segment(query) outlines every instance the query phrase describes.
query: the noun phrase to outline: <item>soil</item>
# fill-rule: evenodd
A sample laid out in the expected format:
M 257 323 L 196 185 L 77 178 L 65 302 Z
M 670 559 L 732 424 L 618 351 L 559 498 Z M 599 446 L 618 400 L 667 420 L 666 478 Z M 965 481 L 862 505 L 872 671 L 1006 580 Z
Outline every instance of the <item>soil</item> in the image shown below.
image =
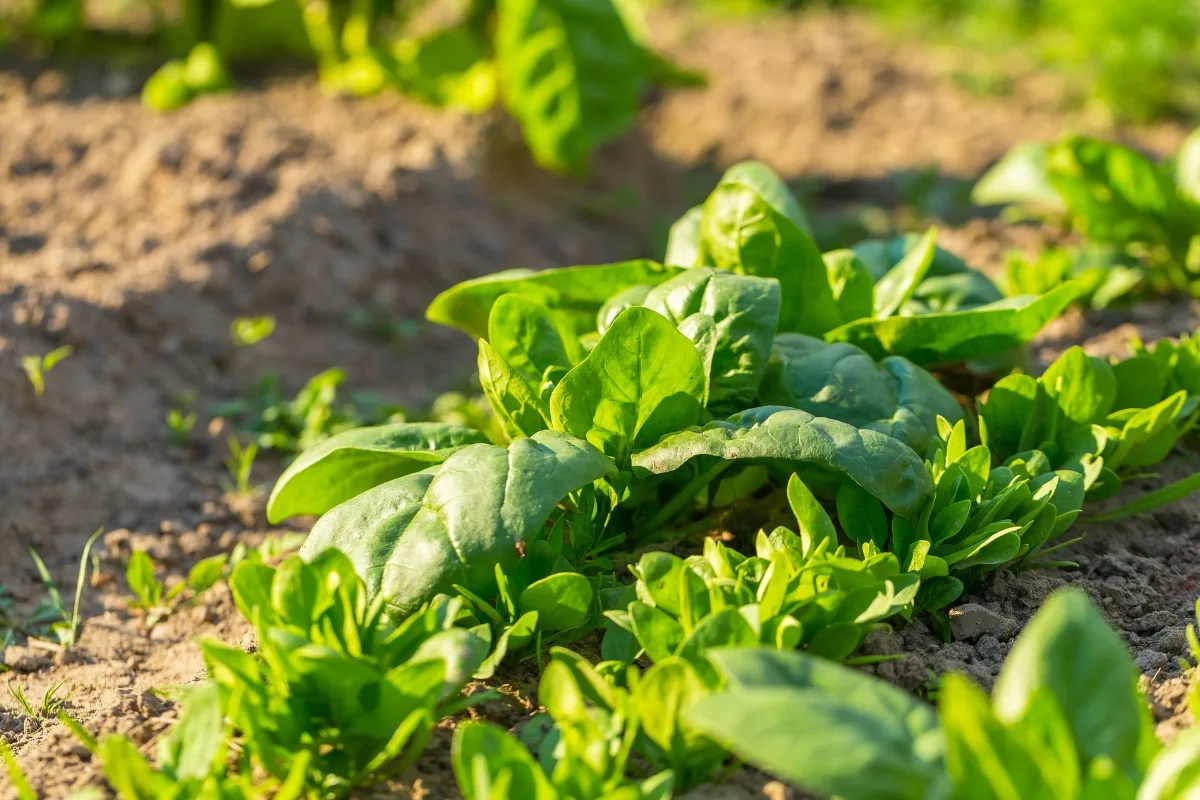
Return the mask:
M 889 38 L 855 15 L 825 14 L 729 21 L 669 10 L 652 20 L 655 39 L 674 59 L 708 73 L 709 87 L 653 96 L 633 131 L 598 154 L 589 179 L 548 177 L 528 161 L 512 123 L 497 114 L 474 118 L 422 107 L 395 96 L 349 101 L 323 96 L 309 76 L 254 79 L 238 94 L 204 98 L 169 116 L 146 112 L 132 93 L 138 76 L 120 70 L 19 63 L 0 68 L 0 503 L 0 578 L 25 610 L 45 594 L 27 551 L 37 549 L 68 596 L 86 536 L 103 526 L 98 584 L 86 590 L 79 646 L 67 653 L 22 644 L 5 652 L 11 678 L 36 700 L 62 680 L 69 710 L 91 731 L 121 731 L 145 743 L 170 723 L 173 707 L 150 690 L 201 677 L 198 636 L 250 646 L 249 630 L 221 585 L 149 630 L 127 606 L 122 571 L 132 549 L 147 549 L 171 580 L 199 559 L 270 534 L 259 503 L 234 502 L 221 491 L 226 427 L 199 425 L 185 448 L 171 442 L 164 419 L 180 393 L 193 392 L 202 415 L 213 403 L 242 394 L 268 369 L 292 392 L 324 368 L 342 366 L 354 387 L 418 409 L 440 391 L 466 386 L 474 369 L 473 345 L 459 334 L 418 324 L 433 294 L 463 279 L 515 266 L 539 268 L 657 254 L 666 225 L 705 194 L 722 168 L 741 158 L 760 158 L 794 181 L 831 235 L 868 204 L 887 207 L 884 227 L 920 217 L 942 217 L 942 244 L 994 272 L 1011 246 L 1033 252 L 1051 233 L 973 215 L 954 202 L 915 202 L 907 186 L 932 164 L 946 177 L 936 184 L 950 198 L 1016 142 L 1073 128 L 1116 136 L 1164 154 L 1187 133 L 1179 124 L 1114 131 L 1084 112 L 1062 109 L 1053 81 L 1032 71 L 1019 74 L 1008 97 L 978 97 L 959 86 L 957 57 Z M 1050 592 L 1067 582 L 1087 589 L 1125 638 L 1141 667 L 1165 738 L 1189 723 L 1179 666 L 1200 580 L 1200 500 L 1188 500 L 1127 523 L 1083 526 L 1087 539 L 1066 553 L 1078 569 L 1000 574 L 961 603 L 952 620 L 955 642 L 943 645 L 920 623 L 870 639 L 869 652 L 908 654 L 874 668 L 880 675 L 919 692 L 945 670 L 961 670 L 990 685 L 1015 635 Z M 1049 327 L 1034 349 L 1043 364 L 1074 343 L 1098 353 L 1123 352 L 1133 334 L 1149 339 L 1196 329 L 1197 307 L 1164 301 L 1097 314 L 1073 312 Z M 86 752 L 60 724 L 17 713 L 6 701 L 0 725 L 41 796 L 58 797 L 100 780 Z M 455 797 L 448 764 L 449 722 L 419 763 L 400 781 L 365 796 Z M 799 797 L 794 791 L 751 770 L 688 797 Z M 414 324 L 415 334 L 397 343 L 370 338 L 346 323 L 353 309 L 372 309 Z M 265 314 L 277 318 L 275 334 L 252 348 L 235 348 L 227 329 L 236 316 Z M 33 395 L 20 359 L 64 345 L 75 351 L 48 375 L 45 396 Z M 513 724 L 527 712 L 535 675 L 505 675 L 513 702 L 485 712 Z M 1162 476 L 1125 489 L 1131 495 L 1196 469 L 1182 454 L 1166 462 Z M 254 482 L 269 487 L 283 461 L 267 454 L 255 464 Z

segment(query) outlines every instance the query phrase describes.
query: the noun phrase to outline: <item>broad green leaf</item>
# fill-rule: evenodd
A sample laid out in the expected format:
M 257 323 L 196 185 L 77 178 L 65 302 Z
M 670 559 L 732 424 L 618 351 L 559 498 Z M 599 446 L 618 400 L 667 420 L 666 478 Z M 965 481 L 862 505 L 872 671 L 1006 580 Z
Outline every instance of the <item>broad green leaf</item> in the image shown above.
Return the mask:
M 1034 702 L 1043 690 L 1057 701 L 1065 715 L 1083 761 L 1105 756 L 1111 758 L 1128 776 L 1138 775 L 1137 755 L 1144 722 L 1140 708 L 1143 701 L 1136 689 L 1138 673 L 1120 637 L 1110 628 L 1087 596 L 1077 589 L 1063 589 L 1053 594 L 1024 630 L 1006 660 L 994 690 L 993 701 L 997 717 L 1007 726 L 1019 725 L 1034 712 Z
M 982 431 L 987 435 L 982 436 L 983 443 L 996 454 L 1004 457 L 1020 451 L 1028 441 L 1027 431 L 1037 427 L 1037 407 L 1040 390 L 1037 379 L 1027 375 L 1013 374 L 1002 378 L 989 390 L 987 398 L 979 404 Z
M 548 310 L 538 303 L 515 293 L 499 297 L 490 311 L 488 327 L 488 341 L 499 357 L 515 372 L 526 381 L 537 394 L 541 393 L 541 383 L 548 372 L 556 369 L 567 370 L 575 363 L 568 351 L 569 334 L 565 340 Z M 577 345 L 577 339 L 571 343 Z
M 892 355 L 901 355 L 918 364 L 945 364 L 997 355 L 1027 344 L 1051 320 L 1058 316 L 1078 295 L 1080 288 L 1076 283 L 1069 282 L 1039 297 L 1017 296 L 969 310 L 910 316 L 896 316 L 881 320 L 860 320 L 846 324 L 825 334 L 828 341 L 844 341 L 860 347 L 876 358 Z
M 408 37 L 399 39 L 391 45 L 389 55 L 393 61 L 386 63 L 402 92 L 406 95 L 437 106 L 457 108 L 472 113 L 480 113 L 494 106 L 497 96 L 497 79 L 495 66 L 489 55 L 487 45 L 475 32 L 463 27 L 442 29 L 421 38 Z
M 643 732 L 656 744 L 668 753 L 685 751 L 702 744 L 702 738 L 680 722 L 682 711 L 710 692 L 699 673 L 688 661 L 676 656 L 654 663 L 636 684 L 635 697 Z
M 930 269 L 935 253 L 936 229 L 930 229 L 910 251 L 875 284 L 874 291 L 874 318 L 885 319 L 896 314 L 909 300 Z
M 1041 206 L 1054 209 L 1063 207 L 1062 199 L 1047 177 L 1047 146 L 1039 142 L 1025 142 L 1014 146 L 1010 152 L 982 176 L 972 191 L 971 200 L 978 205 L 1005 205 L 1012 204 Z
M 701 664 L 705 655 L 711 648 L 732 647 L 755 647 L 758 643 L 758 638 L 753 629 L 736 607 L 726 607 L 703 617 L 686 638 L 679 649 L 679 655 L 694 663 Z
M 676 654 L 686 635 L 681 625 L 665 611 L 657 607 L 648 605 L 638 600 L 629 605 L 629 612 L 638 642 L 652 661 L 660 661 Z
M 1163 400 L 1166 389 L 1165 377 L 1153 357 L 1148 355 L 1140 355 L 1118 362 L 1111 367 L 1116 383 L 1116 395 L 1112 407 L 1113 412 L 1130 408 L 1148 408 Z
M 946 796 L 948 787 L 941 761 L 943 739 L 933 712 L 907 693 L 874 678 L 806 654 L 753 649 L 711 650 L 708 656 L 727 680 L 727 690 L 701 699 L 684 712 L 685 721 L 745 761 L 795 785 L 827 795 L 866 800 L 919 800 Z
M 725 273 L 709 268 L 694 268 L 653 288 L 644 299 L 643 305 L 665 316 L 688 334 L 683 322 L 696 314 L 703 314 L 712 319 L 711 339 L 712 359 L 708 373 L 710 380 L 708 409 L 718 415 L 732 413 L 752 405 L 769 358 L 780 310 L 780 288 L 776 280 Z M 688 335 L 699 346 L 697 338 Z
M 871 541 L 880 551 L 885 547 L 889 534 L 889 529 L 883 509 L 879 502 L 856 483 L 846 481 L 838 490 L 836 498 L 836 509 L 842 528 L 850 538 L 861 545 Z
M 480 339 L 478 343 L 479 353 L 477 362 L 481 387 L 485 397 L 508 437 L 514 439 L 530 436 L 549 427 L 550 419 L 549 404 L 536 388 L 515 372 L 487 341 Z
M 1073 795 L 1079 778 L 1055 762 L 1053 772 L 1044 772 L 1040 761 L 1026 744 L 1040 745 L 1001 724 L 994 715 L 987 695 L 963 675 L 951 673 L 943 678 L 939 692 L 939 714 L 946 739 L 946 768 L 958 790 L 957 797 L 974 800 L 1057 800 Z
M 650 445 L 667 433 L 696 423 L 706 380 L 700 358 L 693 344 L 663 316 L 646 308 L 630 308 L 620 315 L 585 360 L 564 376 L 551 395 L 550 408 L 552 426 L 585 439 L 622 464 L 633 449 Z
M 851 478 L 895 513 L 905 516 L 916 516 L 932 492 L 931 481 L 923 463 L 911 449 L 897 440 L 874 431 L 865 431 L 835 420 L 820 418 L 801 410 L 767 406 L 749 410 L 699 428 L 668 435 L 656 445 L 633 455 L 633 465 L 656 475 L 671 472 L 697 457 L 759 461 L 803 473 L 811 488 L 814 481 L 836 488 L 844 478 Z
M 962 419 L 962 410 L 957 400 L 932 375 L 901 357 L 889 357 L 878 363 L 861 349 L 845 343 L 828 344 L 818 339 L 798 334 L 781 334 L 775 337 L 770 360 L 759 390 L 759 402 L 799 408 L 813 414 L 890 435 L 923 454 L 937 431 L 936 420 L 939 415 L 952 422 Z
M 1103 359 L 1089 356 L 1078 345 L 1070 348 L 1047 369 L 1040 381 L 1046 392 L 1054 401 L 1067 420 L 1075 426 L 1088 426 L 1094 423 L 1102 422 L 1112 408 L 1118 385 L 1112 369 Z
M 273 525 L 291 516 L 318 515 L 359 494 L 382 483 L 436 465 L 465 445 L 488 442 L 483 433 L 459 425 L 429 422 L 425 423 L 400 423 L 352 429 L 333 436 L 304 451 L 284 472 L 275 485 L 267 505 L 268 519 Z
M 807 232 L 799 207 L 782 181 L 760 162 L 746 162 L 729 169 L 705 202 L 701 227 L 703 247 L 713 266 L 742 274 L 776 278 L 781 284 L 782 306 L 779 323 L 780 331 L 795 331 L 819 336 L 842 323 L 820 252 Z
M 705 259 L 701 237 L 701 222 L 703 215 L 703 206 L 694 206 L 684 213 L 670 228 L 663 263 L 667 265 L 691 268 L 703 265 Z
M 430 321 L 458 328 L 477 339 L 488 337 L 488 322 L 492 306 L 499 297 L 513 292 L 545 306 L 560 325 L 560 331 L 581 335 L 595 330 L 597 313 L 609 298 L 621 291 L 637 285 L 655 285 L 679 273 L 679 267 L 666 267 L 649 260 L 635 260 L 596 266 L 577 266 L 539 271 L 520 269 L 508 270 L 461 283 L 439 294 L 427 309 L 426 316 Z
M 520 124 L 535 160 L 551 170 L 585 172 L 593 149 L 624 132 L 635 119 L 647 79 L 648 63 L 644 49 L 633 40 L 617 7 L 609 0 L 498 0 L 494 40 L 502 95 L 509 110 Z
M 603 335 L 620 314 L 631 307 L 644 305 L 645 298 L 654 287 L 649 285 L 637 285 L 616 293 L 606 301 L 598 313 L 596 330 L 599 334 Z
M 822 257 L 826 267 L 828 281 L 842 321 L 847 322 L 872 316 L 874 312 L 874 279 L 868 267 L 852 250 L 843 249 L 824 253 Z
M 522 592 L 517 603 L 520 613 L 537 612 L 539 628 L 549 631 L 568 630 L 579 626 L 589 617 L 594 596 L 591 583 L 585 576 L 572 572 L 564 572 L 549 576 L 533 583 Z
M 833 548 L 837 542 L 837 534 L 832 522 L 827 513 L 808 487 L 798 475 L 792 474 L 787 485 L 787 496 L 790 508 L 797 521 L 802 550 L 805 555 L 810 555 L 825 542 L 829 543 L 828 547 Z
M 527 798 L 531 800 L 560 800 L 560 796 L 531 754 L 519 740 L 494 724 L 472 720 L 461 724 L 456 728 L 451 750 L 451 757 L 458 788 L 466 800 L 496 800 L 500 798 Z
M 616 475 L 612 461 L 585 442 L 562 432 L 544 431 L 503 448 L 484 444 L 471 445 L 450 456 L 442 465 L 382 484 L 329 511 L 318 521 L 300 553 L 309 559 L 330 546 L 348 555 L 372 595 L 383 594 L 388 610 L 398 616 L 410 613 L 439 592 L 449 592 L 456 583 L 485 596 L 495 588 L 495 565 L 507 571 L 520 559 L 520 543 L 543 524 L 553 509 L 566 495 L 599 478 Z

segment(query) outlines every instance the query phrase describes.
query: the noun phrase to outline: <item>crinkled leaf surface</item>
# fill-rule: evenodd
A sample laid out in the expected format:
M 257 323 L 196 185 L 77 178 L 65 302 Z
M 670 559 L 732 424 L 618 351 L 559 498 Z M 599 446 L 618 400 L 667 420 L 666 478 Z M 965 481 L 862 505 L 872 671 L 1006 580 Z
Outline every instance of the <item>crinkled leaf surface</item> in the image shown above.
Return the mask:
M 627 129 L 637 114 L 642 91 L 647 82 L 649 63 L 643 48 L 633 40 L 613 0 L 498 0 L 495 42 L 502 94 L 510 111 L 519 122 L 535 159 L 546 168 L 577 172 L 585 170 L 593 149 Z
M 515 293 L 537 302 L 546 307 L 560 324 L 560 329 L 580 335 L 595 330 L 597 313 L 610 297 L 625 289 L 641 284 L 655 285 L 677 274 L 681 268 L 663 266 L 650 260 L 633 260 L 604 265 L 567 267 L 537 272 L 525 269 L 508 270 L 460 283 L 437 296 L 427 309 L 426 316 L 430 321 L 458 328 L 475 338 L 487 338 L 489 317 L 492 306 L 505 293 Z
M 912 696 L 884 682 L 833 663 L 801 653 L 746 648 L 709 651 L 708 656 L 728 680 L 725 691 L 702 698 L 683 712 L 687 723 L 724 746 L 740 758 L 794 784 L 825 795 L 870 800 L 917 800 L 947 797 L 948 787 L 942 763 L 943 738 L 933 711 Z
M 583 440 L 557 431 L 543 431 L 503 448 L 479 443 L 460 449 L 439 466 L 382 484 L 334 508 L 318 521 L 300 553 L 307 559 L 331 546 L 343 551 L 351 560 L 372 594 L 382 593 L 392 614 L 408 614 L 439 592 L 449 592 L 456 583 L 484 596 L 494 590 L 494 568 L 510 569 L 519 559 L 518 544 L 541 525 L 565 495 L 599 478 L 616 474 L 611 460 Z
M 401 423 L 352 429 L 336 435 L 306 450 L 287 468 L 274 487 L 267 505 L 268 520 L 273 524 L 292 516 L 322 514 L 337 505 L 380 484 L 440 463 L 451 454 L 466 445 L 487 442 L 487 438 L 482 432 L 459 425 L 429 422 Z
M 780 465 L 788 469 L 803 470 L 810 487 L 824 483 L 834 489 L 848 476 L 896 513 L 905 516 L 913 516 L 919 512 L 932 492 L 932 483 L 921 459 L 907 446 L 895 439 L 875 431 L 858 429 L 844 422 L 818 417 L 802 410 L 765 405 L 698 428 L 671 434 L 656 445 L 633 455 L 634 466 L 655 474 L 670 473 L 696 457 L 713 457 L 727 460 L 742 459 Z
M 759 391 L 761 403 L 799 408 L 817 416 L 839 420 L 857 427 L 878 431 L 899 439 L 919 453 L 924 453 L 929 441 L 937 432 L 936 419 L 939 414 L 952 423 L 962 418 L 961 408 L 953 396 L 930 374 L 902 357 L 892 356 L 877 363 L 861 349 L 845 343 L 829 343 L 799 334 L 781 334 L 776 337 L 767 371 Z
M 697 349 L 667 318 L 649 309 L 636 307 L 623 311 L 585 360 L 564 376 L 551 395 L 550 406 L 552 426 L 585 439 L 622 463 L 634 448 L 645 447 L 670 432 L 695 424 L 700 414 L 705 382 L 704 369 Z
M 1072 282 L 1063 285 L 1039 297 L 1017 296 L 971 310 L 913 316 L 896 316 L 881 320 L 866 319 L 852 322 L 829 332 L 825 338 L 830 341 L 844 341 L 858 346 L 878 359 L 888 355 L 901 355 L 918 364 L 941 364 L 988 357 L 1025 345 L 1051 320 L 1058 316 L 1078 295 L 1080 287 Z
M 749 162 L 730 168 L 706 200 L 701 223 L 701 236 L 703 247 L 713 266 L 742 274 L 776 278 L 780 282 L 782 299 L 780 330 L 820 335 L 843 322 L 833 296 L 824 262 L 819 251 L 808 233 L 798 205 L 778 176 L 758 162 Z
M 678 326 L 694 314 L 703 314 L 713 319 L 712 331 L 703 325 L 692 328 L 711 338 L 712 357 L 709 372 L 708 409 L 718 415 L 732 413 L 752 405 L 769 357 L 780 310 L 780 286 L 776 280 L 726 273 L 709 268 L 694 268 L 659 285 L 648 293 L 642 304 L 665 316 Z

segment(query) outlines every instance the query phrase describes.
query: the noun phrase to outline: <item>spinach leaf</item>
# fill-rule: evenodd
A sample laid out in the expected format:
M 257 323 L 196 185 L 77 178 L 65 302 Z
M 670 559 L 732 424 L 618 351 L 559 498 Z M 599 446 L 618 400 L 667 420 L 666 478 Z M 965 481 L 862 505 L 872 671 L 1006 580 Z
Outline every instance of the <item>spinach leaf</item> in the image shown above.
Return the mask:
M 1037 713 L 1038 703 L 1056 702 L 1064 717 L 1086 768 L 1086 762 L 1101 757 L 1112 759 L 1118 768 L 1135 781 L 1140 775 L 1139 752 L 1144 737 L 1153 735 L 1142 709 L 1143 701 L 1136 688 L 1139 673 L 1119 636 L 1109 627 L 1087 596 L 1077 589 L 1065 589 L 1052 596 L 1025 629 L 1009 654 L 995 687 L 993 701 L 997 718 L 1010 727 L 1020 725 Z
M 832 292 L 822 257 L 810 235 L 798 204 L 778 176 L 759 162 L 746 162 L 729 169 L 705 202 L 701 225 L 702 245 L 713 266 L 742 274 L 776 278 L 781 284 L 782 307 L 779 325 L 780 330 L 820 335 L 842 323 Z
M 1048 177 L 1048 154 L 1046 145 L 1039 142 L 1025 142 L 1017 145 L 981 177 L 972 191 L 971 200 L 978 205 L 1007 205 L 1014 204 L 1040 206 L 1052 209 L 1063 209 L 1062 199 Z
M 648 64 L 645 52 L 631 37 L 620 12 L 612 0 L 497 0 L 495 43 L 501 92 L 511 113 L 520 122 L 534 159 L 547 168 L 577 172 L 586 171 L 591 152 L 600 144 L 614 138 L 631 125 L 637 113 L 642 91 L 647 83 Z
M 479 351 L 477 363 L 481 388 L 491 408 L 509 439 L 525 437 L 550 427 L 548 402 L 541 395 L 537 388 L 515 373 L 486 340 L 480 339 L 478 343 Z
M 721 744 L 740 758 L 793 784 L 827 795 L 860 800 L 919 800 L 948 797 L 949 788 L 942 763 L 943 738 L 933 711 L 909 694 L 884 682 L 806 654 L 755 649 L 712 650 L 709 657 L 726 679 L 726 690 L 700 699 L 683 713 L 687 723 Z
M 709 268 L 694 268 L 656 286 L 644 298 L 643 305 L 665 316 L 688 334 L 682 323 L 696 315 L 704 315 L 712 320 L 712 328 L 687 326 L 693 330 L 701 330 L 711 340 L 712 358 L 707 373 L 709 377 L 708 408 L 715 414 L 728 414 L 752 405 L 769 357 L 780 310 L 780 288 L 776 280 L 725 273 Z M 699 347 L 700 337 L 688 335 Z
M 670 228 L 663 263 L 667 265 L 691 268 L 703 265 L 706 259 L 703 249 L 701 230 L 703 214 L 703 206 L 694 206 L 684 213 Z
M 322 514 L 337 505 L 380 484 L 443 462 L 449 456 L 466 445 L 487 442 L 484 433 L 458 425 L 430 422 L 426 423 L 399 423 L 348 430 L 323 441 L 306 450 L 285 470 L 272 491 L 267 506 L 268 520 L 273 524 L 293 516 Z
M 579 346 L 577 340 L 559 330 L 552 315 L 545 307 L 518 294 L 506 294 L 497 299 L 490 312 L 488 327 L 488 341 L 497 354 L 540 395 L 543 382 L 556 370 L 564 372 L 578 360 L 572 356 L 583 357 L 582 352 L 568 353 L 569 345 Z
M 828 281 L 842 321 L 849 321 L 872 316 L 874 312 L 874 277 L 868 267 L 853 250 L 844 249 L 825 252 L 822 257 L 826 267 Z
M 798 334 L 781 334 L 775 338 L 770 361 L 757 397 L 763 404 L 796 407 L 821 417 L 839 420 L 857 427 L 881 432 L 900 440 L 922 454 L 937 431 L 937 416 L 954 423 L 963 417 L 958 401 L 931 375 L 902 357 L 892 356 L 877 363 L 861 349 L 845 343 L 828 344 L 818 339 Z
M 1067 283 L 1039 297 L 1013 297 L 969 310 L 912 316 L 896 316 L 881 320 L 865 319 L 851 322 L 827 333 L 826 340 L 852 343 L 878 359 L 888 355 L 902 355 L 920 365 L 941 364 L 988 357 L 1025 345 L 1051 320 L 1060 314 L 1079 295 L 1080 287 L 1073 283 Z
M 508 270 L 463 282 L 439 294 L 427 309 L 426 316 L 430 321 L 458 328 L 475 338 L 487 338 L 489 318 L 492 306 L 500 296 L 509 293 L 521 295 L 545 306 L 556 321 L 561 332 L 582 335 L 595 329 L 597 312 L 612 295 L 638 284 L 655 285 L 679 273 L 679 267 L 665 267 L 650 260 L 633 260 L 606 265 L 565 267 L 537 272 L 525 269 Z
M 700 357 L 692 343 L 663 316 L 648 309 L 635 307 L 622 312 L 585 360 L 564 376 L 550 397 L 551 426 L 587 440 L 621 464 L 625 464 L 632 450 L 650 445 L 666 434 L 694 424 L 699 417 L 706 378 Z
M 318 521 L 300 553 L 308 559 L 328 547 L 337 547 L 349 557 L 373 596 L 381 593 L 392 615 L 408 614 L 440 592 L 449 592 L 456 583 L 484 596 L 495 589 L 495 567 L 510 568 L 520 559 L 520 543 L 542 524 L 565 495 L 602 477 L 616 475 L 611 461 L 588 443 L 558 431 L 543 431 L 513 442 L 507 449 L 485 444 L 470 445 L 453 454 L 441 465 L 382 484 L 332 509 Z
M 704 426 L 668 435 L 657 444 L 633 455 L 633 466 L 653 474 L 671 473 L 696 457 L 761 462 L 804 474 L 806 482 L 833 493 L 845 477 L 853 480 L 897 514 L 910 517 L 920 511 L 932 491 L 931 480 L 917 454 L 897 440 L 874 431 L 858 429 L 843 422 L 816 417 L 805 411 L 775 406 L 754 408 Z

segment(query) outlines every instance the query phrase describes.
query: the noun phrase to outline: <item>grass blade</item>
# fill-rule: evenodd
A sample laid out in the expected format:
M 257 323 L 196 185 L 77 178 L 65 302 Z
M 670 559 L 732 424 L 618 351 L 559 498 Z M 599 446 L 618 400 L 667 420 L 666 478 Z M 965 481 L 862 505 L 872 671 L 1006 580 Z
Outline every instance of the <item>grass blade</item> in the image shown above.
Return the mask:
M 1200 472 L 1149 493 L 1123 506 L 1105 513 L 1088 517 L 1085 521 L 1092 522 L 1108 522 L 1121 520 L 1156 509 L 1179 500 L 1195 491 L 1200 490 Z
M 0 758 L 4 763 L 9 776 L 16 790 L 18 800 L 37 800 L 37 796 L 16 759 L 13 752 L 5 739 L 0 736 Z

